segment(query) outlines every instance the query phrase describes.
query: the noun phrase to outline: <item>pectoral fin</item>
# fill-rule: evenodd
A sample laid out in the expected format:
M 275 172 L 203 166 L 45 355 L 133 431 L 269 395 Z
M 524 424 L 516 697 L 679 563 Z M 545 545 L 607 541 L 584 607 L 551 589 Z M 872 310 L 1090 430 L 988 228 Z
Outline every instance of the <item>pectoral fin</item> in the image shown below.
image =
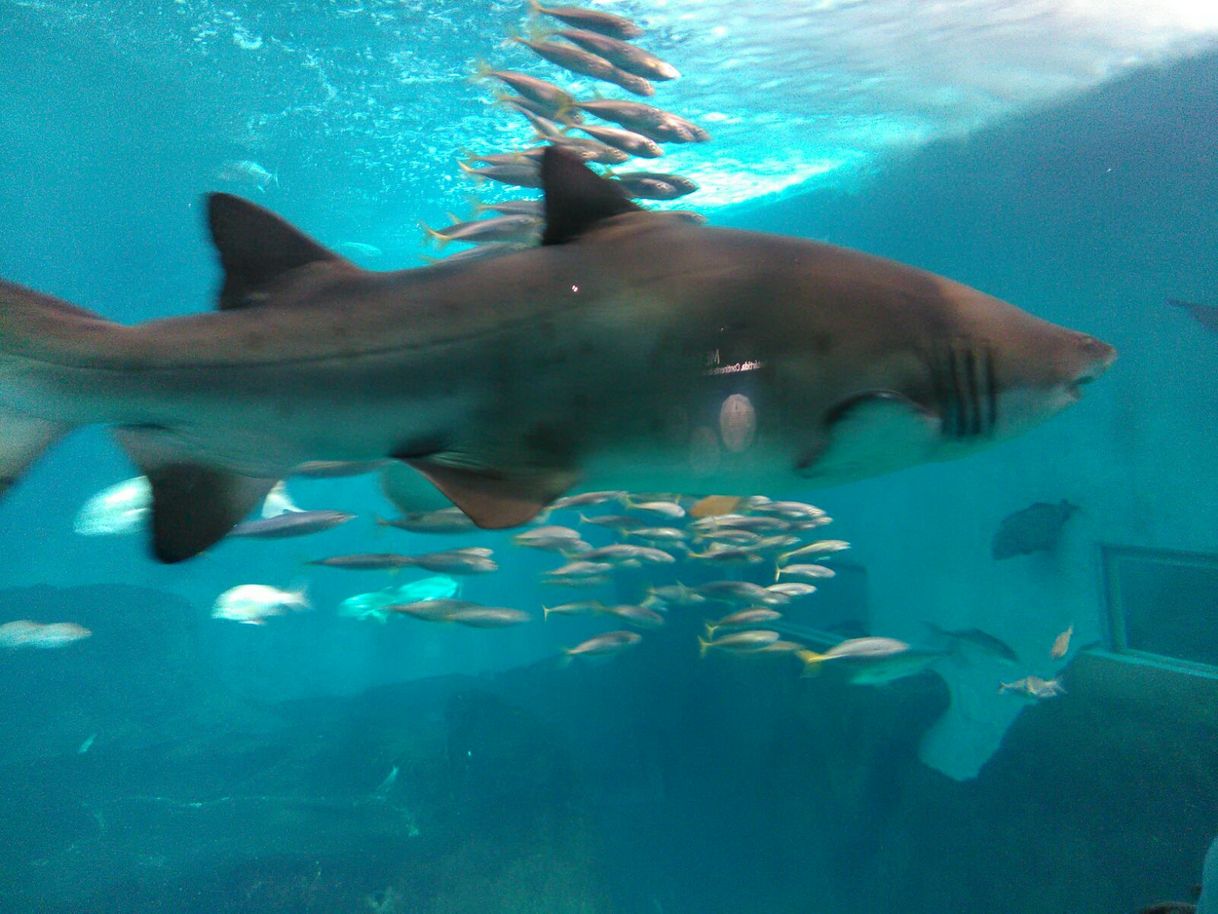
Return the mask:
M 937 416 L 903 395 L 890 391 L 872 391 L 853 397 L 840 403 L 827 415 L 819 438 L 797 464 L 798 473 L 810 478 L 824 477 L 839 481 L 882 473 L 924 460 L 940 437 L 941 422 Z
M 426 477 L 479 527 L 486 529 L 499 529 L 521 525 L 535 517 L 552 501 L 572 486 L 579 479 L 575 471 L 555 469 L 498 470 L 493 468 L 452 466 L 433 458 L 419 458 L 405 461 Z
M 164 431 L 147 429 L 117 429 L 115 434 L 124 449 L 148 479 L 152 490 L 152 552 L 160 562 L 176 563 L 197 555 L 224 537 L 232 528 L 263 500 L 277 480 L 242 476 L 194 462 Z

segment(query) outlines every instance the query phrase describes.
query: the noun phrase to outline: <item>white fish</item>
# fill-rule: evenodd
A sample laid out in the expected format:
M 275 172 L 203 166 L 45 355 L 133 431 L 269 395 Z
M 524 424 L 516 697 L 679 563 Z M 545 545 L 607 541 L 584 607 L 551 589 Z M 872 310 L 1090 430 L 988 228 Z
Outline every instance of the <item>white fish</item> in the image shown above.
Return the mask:
M 146 477 L 141 475 L 128 479 L 104 489 L 89 498 L 79 510 L 74 521 L 74 529 L 77 534 L 89 536 L 121 534 L 132 532 L 142 527 L 150 509 L 152 500 L 151 487 Z
M 353 241 L 343 241 L 336 245 L 337 250 L 341 251 L 346 254 L 359 256 L 370 259 L 378 258 L 383 256 L 383 251 L 379 248 L 373 245 L 365 243 Z
M 226 162 L 217 171 L 216 176 L 219 180 L 252 188 L 264 193 L 271 184 L 279 185 L 278 173 L 273 173 L 257 162 L 252 160 L 235 160 Z
M 77 750 L 77 754 L 86 754 L 94 744 L 97 734 L 93 733 L 88 736 L 80 745 Z
M 230 588 L 217 598 L 211 614 L 213 618 L 229 620 L 245 624 L 262 625 L 270 617 L 284 614 L 292 610 L 310 608 L 305 588 L 285 590 L 262 584 L 246 584 Z
M 64 622 L 44 624 L 26 620 L 18 620 L 0 625 L 0 646 L 14 648 L 30 647 L 45 649 L 59 648 L 91 636 L 91 630 L 72 622 Z
M 263 502 L 260 515 L 264 518 L 269 518 L 292 512 L 298 512 L 302 510 L 294 503 L 289 494 L 284 481 L 281 480 L 273 485 Z

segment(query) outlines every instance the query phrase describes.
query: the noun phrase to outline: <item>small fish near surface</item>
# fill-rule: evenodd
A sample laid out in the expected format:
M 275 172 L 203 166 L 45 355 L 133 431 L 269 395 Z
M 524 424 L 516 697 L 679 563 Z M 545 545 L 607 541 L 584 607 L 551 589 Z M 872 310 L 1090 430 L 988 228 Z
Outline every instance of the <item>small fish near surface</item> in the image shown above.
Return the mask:
M 379 258 L 384 255 L 382 249 L 374 245 L 362 242 L 352 241 L 344 241 L 336 244 L 336 250 L 346 254 L 371 259 Z
M 643 35 L 643 29 L 628 18 L 599 10 L 583 7 L 568 6 L 546 7 L 536 0 L 529 0 L 530 11 L 535 15 L 545 15 L 559 20 L 569 25 L 586 29 L 621 40 L 629 40 Z
M 593 489 L 741 492 L 839 484 L 922 463 L 962 457 L 1020 433 L 1077 402 L 1081 386 L 1102 374 L 1116 356 L 1111 347 L 945 278 L 874 256 L 799 238 L 707 226 L 639 208 L 562 148 L 548 147 L 533 182 L 546 185 L 546 226 L 540 246 L 480 260 L 381 273 L 364 271 L 254 203 L 222 193 L 207 198 L 208 222 L 226 274 L 217 311 L 126 326 L 12 283 L 0 282 L 0 489 L 7 490 L 50 445 L 81 425 L 108 424 L 152 487 L 150 547 L 160 562 L 183 562 L 220 541 L 292 468 L 311 460 L 393 460 L 487 530 L 521 526 L 578 484 Z M 674 414 L 698 415 L 731 379 L 707 370 L 709 355 L 726 347 L 751 362 L 783 368 L 749 374 L 755 400 L 770 402 L 744 452 L 720 448 L 713 464 L 705 463 L 707 429 L 693 422 L 674 436 L 655 434 Z M 579 357 L 555 358 L 556 346 Z
M 1063 499 L 1057 503 L 1039 502 L 1009 515 L 1002 520 L 991 544 L 992 557 L 996 560 L 1055 550 L 1061 536 L 1062 528 L 1079 507 Z
M 222 181 L 255 189 L 264 194 L 271 184 L 279 185 L 278 175 L 273 173 L 257 162 L 252 160 L 235 160 L 224 163 L 216 172 L 216 177 Z
M 620 69 L 600 56 L 578 47 L 549 41 L 529 39 L 513 35 L 511 40 L 528 47 L 544 59 L 571 72 L 614 84 L 641 97 L 654 95 L 654 89 L 648 80 Z
M 554 116 L 572 108 L 575 100 L 569 93 L 554 84 L 530 75 L 514 71 L 494 69 L 486 62 L 478 62 L 475 73 L 474 79 L 495 79 L 505 84 L 524 98 L 542 105 L 545 110 L 540 113 L 550 112 L 545 116 Z
M 634 44 L 584 29 L 565 29 L 557 31 L 555 35 L 566 40 L 591 53 L 599 56 L 626 73 L 652 80 L 665 81 L 680 78 L 680 73 L 675 67 Z

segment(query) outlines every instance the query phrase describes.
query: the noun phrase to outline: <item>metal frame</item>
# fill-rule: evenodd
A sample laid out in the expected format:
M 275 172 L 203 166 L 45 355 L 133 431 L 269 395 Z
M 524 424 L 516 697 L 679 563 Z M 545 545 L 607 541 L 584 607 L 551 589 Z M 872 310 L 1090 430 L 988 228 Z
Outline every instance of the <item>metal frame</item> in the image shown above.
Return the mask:
M 1106 647 L 1113 657 L 1211 678 L 1218 678 L 1218 664 L 1211 664 L 1137 649 L 1128 644 L 1124 603 L 1118 566 L 1122 559 L 1130 558 L 1182 567 L 1210 569 L 1218 576 L 1218 554 L 1100 543 L 1102 584 L 1105 597 L 1104 618 Z

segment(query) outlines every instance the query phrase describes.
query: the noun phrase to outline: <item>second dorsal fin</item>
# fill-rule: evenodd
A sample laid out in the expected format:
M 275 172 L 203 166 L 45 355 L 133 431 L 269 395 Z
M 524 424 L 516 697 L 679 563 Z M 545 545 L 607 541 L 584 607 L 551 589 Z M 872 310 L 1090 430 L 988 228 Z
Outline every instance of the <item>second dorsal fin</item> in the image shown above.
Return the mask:
M 346 260 L 298 230 L 279 216 L 245 199 L 225 193 L 215 193 L 207 196 L 208 222 L 213 242 L 219 253 L 225 276 L 218 303 L 221 310 L 253 306 L 261 303 L 264 287 L 288 272 L 311 263 L 327 261 L 348 264 Z
M 541 173 L 545 197 L 544 206 L 545 228 L 542 240 L 543 245 L 563 244 L 572 240 L 594 227 L 601 221 L 621 214 L 643 210 L 629 199 L 620 185 L 593 172 L 574 154 L 557 146 L 548 146 L 542 156 Z

